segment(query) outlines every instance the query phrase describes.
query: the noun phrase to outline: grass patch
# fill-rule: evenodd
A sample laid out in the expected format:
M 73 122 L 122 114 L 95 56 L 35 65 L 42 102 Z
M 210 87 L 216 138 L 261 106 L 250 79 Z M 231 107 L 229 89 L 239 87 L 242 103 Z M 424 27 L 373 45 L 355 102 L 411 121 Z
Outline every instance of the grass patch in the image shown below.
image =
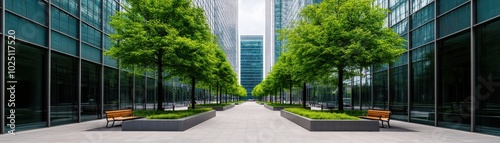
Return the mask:
M 195 109 L 184 110 L 176 111 L 167 111 L 147 110 L 137 110 L 133 111 L 133 114 L 134 116 L 145 117 L 148 119 L 178 119 L 194 115 L 205 112 L 211 111 L 213 109 L 209 108 L 197 108 Z
M 228 105 L 232 105 L 228 103 L 222 103 L 220 104 L 196 104 L 197 107 L 223 107 Z
M 284 110 L 307 118 L 314 119 L 323 119 L 342 120 L 359 120 L 359 118 L 355 116 L 349 115 L 348 115 L 345 110 L 344 113 L 340 113 L 323 111 L 310 110 L 301 108 L 285 108 Z M 356 114 L 358 114 L 357 111 Z

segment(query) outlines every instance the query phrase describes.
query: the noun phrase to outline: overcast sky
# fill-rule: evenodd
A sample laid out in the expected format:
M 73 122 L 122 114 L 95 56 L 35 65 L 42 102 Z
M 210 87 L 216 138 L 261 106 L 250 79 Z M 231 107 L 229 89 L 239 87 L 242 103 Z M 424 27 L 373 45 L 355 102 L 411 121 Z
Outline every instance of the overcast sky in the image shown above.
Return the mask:
M 238 0 L 239 2 L 239 20 L 238 18 L 239 26 L 239 35 L 264 35 L 265 29 L 265 1 L 263 0 Z

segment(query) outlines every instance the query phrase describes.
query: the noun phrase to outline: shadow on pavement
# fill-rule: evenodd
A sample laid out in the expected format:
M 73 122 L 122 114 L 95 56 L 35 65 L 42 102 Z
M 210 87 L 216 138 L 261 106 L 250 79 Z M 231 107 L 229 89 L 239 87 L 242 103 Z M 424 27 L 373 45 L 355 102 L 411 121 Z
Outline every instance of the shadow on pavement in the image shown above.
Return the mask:
M 400 127 L 395 126 L 391 126 L 391 128 L 388 128 L 386 125 L 385 128 L 380 127 L 382 128 L 380 128 L 380 132 L 419 132 L 417 131 L 408 129 Z
M 117 125 L 116 125 L 110 128 L 104 127 L 104 126 L 102 127 L 91 129 L 85 131 L 122 131 L 122 129 L 121 124 Z

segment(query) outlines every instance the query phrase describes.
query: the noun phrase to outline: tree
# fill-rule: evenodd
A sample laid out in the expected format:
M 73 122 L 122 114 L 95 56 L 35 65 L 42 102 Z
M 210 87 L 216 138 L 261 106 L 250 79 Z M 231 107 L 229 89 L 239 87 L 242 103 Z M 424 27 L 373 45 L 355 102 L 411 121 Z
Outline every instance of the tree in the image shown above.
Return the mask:
M 318 5 L 310 5 L 302 9 L 300 13 L 301 18 L 296 22 L 294 27 L 282 31 L 281 38 L 287 41 L 285 48 L 294 55 L 300 64 L 306 69 L 315 69 L 308 72 L 314 71 L 316 75 L 324 75 L 336 71 L 338 92 L 338 101 L 339 110 L 343 110 L 343 102 L 342 98 L 343 92 L 343 83 L 346 69 L 352 67 L 366 67 L 375 64 L 385 63 L 393 61 L 398 56 L 404 52 L 403 45 L 404 40 L 396 33 L 391 29 L 383 26 L 388 10 L 382 8 L 373 4 L 374 0 L 325 0 Z
M 121 67 L 142 67 L 148 70 L 156 70 L 157 74 L 158 100 L 158 110 L 163 110 L 162 102 L 164 102 L 163 89 L 163 73 L 167 68 L 171 69 L 184 66 L 183 59 L 177 59 L 182 52 L 193 51 L 193 47 L 200 47 L 201 43 L 205 43 L 206 39 L 210 39 L 209 33 L 207 34 L 208 25 L 206 24 L 202 8 L 194 7 L 190 0 L 127 0 L 131 7 L 126 8 L 126 12 L 119 12 L 113 16 L 110 25 L 115 29 L 116 33 L 110 35 L 112 41 L 114 45 L 106 54 L 114 58 L 119 60 Z

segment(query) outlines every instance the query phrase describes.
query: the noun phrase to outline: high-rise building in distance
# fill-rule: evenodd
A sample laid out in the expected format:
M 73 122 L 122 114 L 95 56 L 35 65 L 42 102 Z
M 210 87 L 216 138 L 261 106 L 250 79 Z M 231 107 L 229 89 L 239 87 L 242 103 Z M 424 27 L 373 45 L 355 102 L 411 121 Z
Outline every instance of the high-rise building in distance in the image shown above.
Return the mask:
M 251 98 L 251 93 L 254 87 L 258 84 L 263 80 L 263 35 L 241 35 L 241 46 L 240 44 L 241 50 L 241 84 L 247 91 L 247 95 Z

